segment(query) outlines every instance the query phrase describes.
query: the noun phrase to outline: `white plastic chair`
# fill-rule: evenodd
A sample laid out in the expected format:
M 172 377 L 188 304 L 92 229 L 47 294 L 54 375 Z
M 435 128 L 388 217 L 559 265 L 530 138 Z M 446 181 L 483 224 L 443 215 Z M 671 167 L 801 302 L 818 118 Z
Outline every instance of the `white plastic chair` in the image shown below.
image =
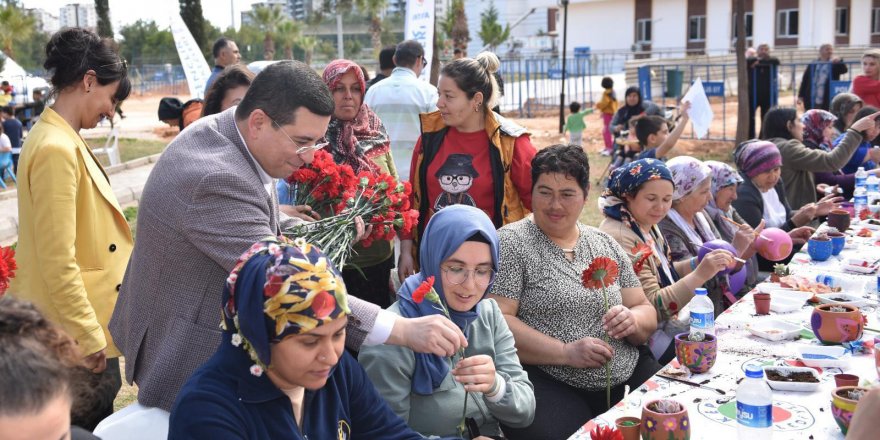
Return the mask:
M 119 130 L 117 126 L 113 125 L 110 133 L 102 148 L 95 148 L 92 150 L 95 155 L 103 154 L 107 154 L 111 167 L 121 163 L 119 148 Z

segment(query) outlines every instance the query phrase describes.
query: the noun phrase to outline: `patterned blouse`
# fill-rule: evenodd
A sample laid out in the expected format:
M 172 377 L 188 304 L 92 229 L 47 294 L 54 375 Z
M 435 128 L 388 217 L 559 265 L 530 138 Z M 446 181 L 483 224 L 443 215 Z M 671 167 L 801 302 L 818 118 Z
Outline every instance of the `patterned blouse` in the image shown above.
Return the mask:
M 601 290 L 585 288 L 581 282 L 581 275 L 595 257 L 606 256 L 618 262 L 620 275 L 617 281 L 607 289 L 609 307 L 623 303 L 620 289 L 642 287 L 625 252 L 613 238 L 595 228 L 578 223 L 579 235 L 572 262 L 568 260 L 559 246 L 550 240 L 529 217 L 503 227 L 499 230 L 501 262 L 491 293 L 519 301 L 517 317 L 533 329 L 567 343 L 586 337 L 602 338 L 605 333 L 602 328 L 602 317 L 605 313 Z M 578 368 L 555 365 L 538 365 L 541 369 L 562 382 L 578 388 L 593 391 L 605 389 L 605 368 Z M 638 349 L 624 340 L 611 339 L 610 345 L 615 349 L 615 355 L 611 361 L 612 385 L 623 383 L 632 375 L 638 358 Z

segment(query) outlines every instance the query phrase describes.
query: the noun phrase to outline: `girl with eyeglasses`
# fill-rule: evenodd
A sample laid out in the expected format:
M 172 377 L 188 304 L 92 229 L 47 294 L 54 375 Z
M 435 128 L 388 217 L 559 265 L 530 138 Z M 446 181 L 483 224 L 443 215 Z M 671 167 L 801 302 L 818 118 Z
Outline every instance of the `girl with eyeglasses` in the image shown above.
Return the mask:
M 131 232 L 104 169 L 80 134 L 81 129 L 95 128 L 101 120 L 112 118 L 119 103 L 128 97 L 131 87 L 125 62 L 120 59 L 114 42 L 82 28 L 68 28 L 54 34 L 46 46 L 44 68 L 50 72 L 55 103 L 44 110 L 25 141 L 20 159 L 18 180 L 19 238 L 16 257 L 19 269 L 11 289 L 14 296 L 33 302 L 47 317 L 75 338 L 86 365 L 94 374 L 92 386 L 99 391 L 91 414 L 73 422 L 91 431 L 101 419 L 113 413 L 113 400 L 120 387 L 119 353 L 107 328 L 133 247 Z
M 421 271 L 406 279 L 398 293 L 398 301 L 388 309 L 410 319 L 442 313 L 440 307 L 426 298 L 417 303 L 414 293 L 430 276 L 434 278 L 434 289 L 449 312 L 453 322 L 461 328 L 469 341 L 463 357 L 457 353 L 451 359 L 428 354 L 417 354 L 408 348 L 385 345 L 365 347 L 360 352 L 359 360 L 373 383 L 394 411 L 414 429 L 426 436 L 457 436 L 456 428 L 461 421 L 466 390 L 468 402 L 466 416 L 471 419 L 468 439 L 480 436 L 501 436 L 500 424 L 521 427 L 531 424 L 535 409 L 535 400 L 532 385 L 519 362 L 512 335 L 495 301 L 485 298 L 494 281 L 499 262 L 498 238 L 493 224 L 481 209 L 463 205 L 453 205 L 435 213 L 426 227 L 420 251 Z

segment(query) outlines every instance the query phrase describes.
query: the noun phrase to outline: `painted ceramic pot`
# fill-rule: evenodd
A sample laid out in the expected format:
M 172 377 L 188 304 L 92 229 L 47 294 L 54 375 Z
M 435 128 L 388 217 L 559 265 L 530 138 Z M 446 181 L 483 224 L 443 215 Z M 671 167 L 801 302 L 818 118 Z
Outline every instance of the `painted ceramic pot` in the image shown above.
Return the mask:
M 832 244 L 832 255 L 836 256 L 840 254 L 844 248 L 846 243 L 846 237 L 843 233 L 837 232 L 831 232 L 827 234 L 831 240 Z
M 838 231 L 843 232 L 849 228 L 851 221 L 850 213 L 845 210 L 841 209 L 834 209 L 828 214 L 827 219 L 827 224 L 830 226 L 835 227 Z
M 677 334 L 674 341 L 676 357 L 680 364 L 689 369 L 692 373 L 697 374 L 703 373 L 711 369 L 715 362 L 717 355 L 717 340 L 714 335 L 709 334 L 705 335 L 704 341 L 695 342 L 688 339 L 689 334 L 688 332 Z
M 863 390 L 866 394 L 869 389 L 855 386 L 836 387 L 832 392 L 832 407 L 831 407 L 833 418 L 845 436 L 858 403 L 858 401 L 845 396 L 852 390 Z
M 780 261 L 785 259 L 790 256 L 793 250 L 793 244 L 790 236 L 784 231 L 778 228 L 765 228 L 755 240 L 755 248 L 760 256 L 768 260 L 773 261 Z
M 681 411 L 672 413 L 660 413 L 656 411 L 657 405 L 660 400 L 652 400 L 643 407 L 641 422 L 641 436 L 642 440 L 688 440 L 690 437 L 690 423 L 687 410 L 682 404 L 674 401 L 681 409 Z
M 857 340 L 861 338 L 863 330 L 864 324 L 862 315 L 858 307 L 848 305 L 824 304 L 818 306 L 813 310 L 811 318 L 811 327 L 818 340 L 826 344 L 835 344 Z
M 808 253 L 813 261 L 826 261 L 832 256 L 833 248 L 832 242 L 829 238 L 824 240 L 811 238 L 808 243 Z

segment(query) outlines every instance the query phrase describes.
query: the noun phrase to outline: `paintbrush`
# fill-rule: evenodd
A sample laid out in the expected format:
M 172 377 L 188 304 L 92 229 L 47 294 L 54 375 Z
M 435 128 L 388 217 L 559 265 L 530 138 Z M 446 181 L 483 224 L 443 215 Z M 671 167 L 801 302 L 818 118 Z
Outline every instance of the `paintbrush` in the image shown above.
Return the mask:
M 692 386 L 709 390 L 713 391 L 722 395 L 726 395 L 725 391 L 718 388 L 714 388 L 707 385 L 704 385 L 694 382 L 661 374 L 657 374 L 657 376 L 668 380 L 674 381 Z
M 721 218 L 730 223 L 740 229 L 743 225 L 725 216 L 721 216 Z M 771 243 L 775 241 L 764 236 L 764 240 L 771 242 Z M 761 235 L 759 233 L 755 233 L 756 237 Z

